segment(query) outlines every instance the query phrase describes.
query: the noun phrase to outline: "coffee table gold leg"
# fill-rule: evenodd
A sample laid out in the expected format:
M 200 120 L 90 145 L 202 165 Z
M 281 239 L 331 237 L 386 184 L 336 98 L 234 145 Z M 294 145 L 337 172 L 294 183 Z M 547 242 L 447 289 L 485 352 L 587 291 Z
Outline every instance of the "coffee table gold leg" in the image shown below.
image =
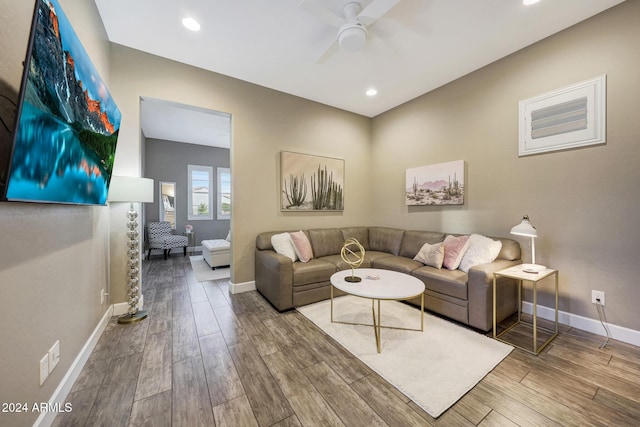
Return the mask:
M 378 300 L 378 316 L 376 319 L 375 301 L 377 301 L 372 299 L 372 311 L 373 323 L 374 333 L 376 340 L 377 352 L 379 353 L 381 352 L 380 339 L 380 300 Z
M 331 285 L 330 288 L 330 295 L 331 295 L 330 299 L 331 303 L 330 302 L 331 308 L 331 320 L 332 324 L 334 322 L 333 315 L 333 285 Z
M 381 318 L 380 320 L 381 313 L 380 304 L 380 300 L 378 300 L 378 336 L 377 349 L 379 354 L 381 351 Z
M 421 327 L 420 331 L 424 331 L 424 291 L 421 295 Z

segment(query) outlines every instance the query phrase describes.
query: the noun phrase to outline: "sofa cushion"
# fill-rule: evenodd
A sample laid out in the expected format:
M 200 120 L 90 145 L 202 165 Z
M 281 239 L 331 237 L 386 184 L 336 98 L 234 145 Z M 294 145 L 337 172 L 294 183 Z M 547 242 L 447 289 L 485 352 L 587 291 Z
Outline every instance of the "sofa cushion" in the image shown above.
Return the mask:
M 390 255 L 389 253 L 370 250 L 365 252 L 365 259 L 361 267 L 365 269 L 365 264 L 367 264 L 368 262 L 369 267 L 372 267 L 374 261 L 379 258 L 391 256 Z
M 424 231 L 415 231 L 405 231 L 403 237 L 399 255 L 409 258 L 414 258 L 418 253 L 425 243 L 434 244 L 442 241 L 445 237 L 444 233 Z
M 359 241 L 363 248 L 367 251 L 370 249 L 369 244 L 369 232 L 367 227 L 349 227 L 347 228 L 342 228 L 341 231 L 343 236 L 343 240 L 345 241 L 350 238 L 354 238 Z
M 499 238 L 491 237 L 495 240 L 499 240 L 502 242 L 502 246 L 501 250 L 496 259 L 501 259 L 511 261 L 513 261 L 521 259 L 521 249 L 520 244 L 516 241 L 512 239 L 506 238 Z
M 436 269 L 432 267 L 425 266 L 414 270 L 411 274 L 420 279 L 425 283 L 425 288 L 444 295 L 447 295 L 464 300 L 468 300 L 467 284 L 468 274 L 458 270 Z
M 256 240 L 256 248 L 259 250 L 275 250 L 271 243 L 271 236 L 282 233 L 282 231 L 276 231 L 274 232 L 264 232 L 257 235 Z
M 293 287 L 311 284 L 319 282 L 325 282 L 329 280 L 332 274 L 336 272 L 336 268 L 334 264 L 318 259 L 313 259 L 306 263 L 297 262 L 293 264 Z
M 400 272 L 408 274 L 414 270 L 418 268 L 423 267 L 423 264 L 419 262 L 405 257 L 395 256 L 387 256 L 375 259 L 371 265 L 375 268 L 379 268 L 387 270 L 391 270 Z
M 369 230 L 369 244 L 370 250 L 384 252 L 398 256 L 400 252 L 404 230 L 382 227 L 371 227 Z
M 351 266 L 346 263 L 342 259 L 340 255 L 332 255 L 319 258 L 323 261 L 331 263 L 335 266 L 337 271 L 345 270 L 347 269 L 351 269 Z M 365 257 L 362 264 L 359 268 L 368 268 L 372 267 L 371 260 Z
M 313 249 L 313 253 L 316 258 L 323 257 L 323 256 L 340 254 L 344 241 L 342 233 L 338 228 L 331 228 L 329 229 L 316 229 L 308 230 L 308 235 Z

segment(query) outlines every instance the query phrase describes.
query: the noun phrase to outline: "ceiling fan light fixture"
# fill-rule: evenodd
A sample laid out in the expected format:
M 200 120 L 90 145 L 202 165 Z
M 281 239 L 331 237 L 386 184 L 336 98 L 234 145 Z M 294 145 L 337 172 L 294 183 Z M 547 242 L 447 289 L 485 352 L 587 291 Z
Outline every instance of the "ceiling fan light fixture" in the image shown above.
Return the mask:
M 367 33 L 366 28 L 360 24 L 349 24 L 342 27 L 341 29 L 338 38 L 340 49 L 352 53 L 361 50 L 366 45 Z

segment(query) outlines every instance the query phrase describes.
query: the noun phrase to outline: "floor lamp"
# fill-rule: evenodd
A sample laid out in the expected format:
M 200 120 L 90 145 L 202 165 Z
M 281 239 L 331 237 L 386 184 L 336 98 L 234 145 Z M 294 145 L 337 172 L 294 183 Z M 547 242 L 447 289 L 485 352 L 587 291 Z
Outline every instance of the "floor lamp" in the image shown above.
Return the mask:
M 538 235 L 536 228 L 532 225 L 528 216 L 529 215 L 524 215 L 522 221 L 511 229 L 511 234 L 529 237 L 531 238 L 532 262 L 531 264 L 522 264 L 523 271 L 532 273 L 536 273 L 547 269 L 545 266 L 539 265 L 536 264 L 535 255 L 535 239 Z
M 118 323 L 123 324 L 127 324 L 137 322 L 146 318 L 148 314 L 145 310 L 139 310 L 138 304 L 140 299 L 139 275 L 140 257 L 140 247 L 137 217 L 138 215 L 134 208 L 134 202 L 147 203 L 152 203 L 154 200 L 154 183 L 153 179 L 136 177 L 114 176 L 111 179 L 108 198 L 109 202 L 130 202 L 130 207 L 127 216 L 129 220 L 127 224 L 127 235 L 128 239 L 127 243 L 128 265 L 129 269 L 128 274 L 128 305 L 129 303 L 128 313 L 118 318 Z

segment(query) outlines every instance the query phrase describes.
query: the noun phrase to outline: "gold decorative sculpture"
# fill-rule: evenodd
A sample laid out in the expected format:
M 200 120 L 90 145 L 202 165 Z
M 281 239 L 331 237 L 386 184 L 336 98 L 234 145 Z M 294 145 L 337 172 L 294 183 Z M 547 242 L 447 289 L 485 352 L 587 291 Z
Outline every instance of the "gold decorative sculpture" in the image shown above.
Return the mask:
M 354 283 L 359 282 L 363 279 L 354 275 L 354 269 L 360 267 L 364 260 L 365 250 L 358 240 L 354 238 L 349 238 L 344 243 L 341 252 L 341 259 L 352 268 L 352 276 L 345 276 L 345 281 Z

